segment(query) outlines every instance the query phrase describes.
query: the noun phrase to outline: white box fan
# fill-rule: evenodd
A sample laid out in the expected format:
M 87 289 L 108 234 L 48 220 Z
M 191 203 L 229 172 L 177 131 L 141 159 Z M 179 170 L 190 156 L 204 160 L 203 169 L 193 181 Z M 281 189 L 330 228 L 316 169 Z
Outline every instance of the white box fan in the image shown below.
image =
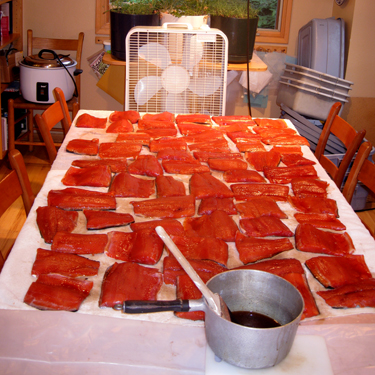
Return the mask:
M 136 110 L 140 112 L 157 113 L 168 111 L 176 114 L 193 113 L 202 113 L 217 116 L 225 114 L 228 49 L 227 37 L 220 30 L 208 28 L 194 29 L 191 25 L 167 23 L 160 27 L 135 27 L 130 30 L 126 38 L 126 71 L 125 94 L 125 110 Z

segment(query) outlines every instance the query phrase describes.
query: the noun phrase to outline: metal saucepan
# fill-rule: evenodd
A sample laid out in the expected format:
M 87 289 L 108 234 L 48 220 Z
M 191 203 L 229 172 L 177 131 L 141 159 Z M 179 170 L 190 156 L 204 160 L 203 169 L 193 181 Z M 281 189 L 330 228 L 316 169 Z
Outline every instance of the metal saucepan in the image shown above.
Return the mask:
M 140 313 L 173 310 L 171 311 L 205 311 L 205 331 L 208 344 L 216 355 L 223 360 L 236 366 L 254 369 L 274 366 L 283 360 L 289 352 L 292 346 L 304 308 L 303 298 L 296 288 L 290 283 L 282 278 L 266 272 L 255 270 L 234 270 L 218 274 L 208 281 L 207 285 L 209 289 L 221 296 L 231 311 L 247 311 L 259 313 L 270 317 L 278 322 L 280 326 L 272 328 L 253 328 L 233 323 L 220 316 L 210 308 L 204 299 L 184 301 L 179 300 L 173 301 L 126 301 L 120 305 L 115 305 L 116 309 L 129 313 Z

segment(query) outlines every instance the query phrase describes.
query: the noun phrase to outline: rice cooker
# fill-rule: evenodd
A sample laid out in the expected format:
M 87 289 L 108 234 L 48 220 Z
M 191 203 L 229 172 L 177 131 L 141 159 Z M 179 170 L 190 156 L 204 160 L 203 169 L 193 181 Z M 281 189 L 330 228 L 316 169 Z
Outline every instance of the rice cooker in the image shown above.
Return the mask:
M 66 100 L 70 100 L 77 90 L 76 83 L 74 77 L 83 71 L 76 68 L 77 62 L 73 60 L 67 55 L 57 55 L 54 51 L 43 49 L 38 54 L 25 57 L 20 64 L 20 89 L 24 99 L 31 102 L 43 104 L 50 104 L 55 102 L 53 94 L 53 89 L 59 87 L 64 93 Z

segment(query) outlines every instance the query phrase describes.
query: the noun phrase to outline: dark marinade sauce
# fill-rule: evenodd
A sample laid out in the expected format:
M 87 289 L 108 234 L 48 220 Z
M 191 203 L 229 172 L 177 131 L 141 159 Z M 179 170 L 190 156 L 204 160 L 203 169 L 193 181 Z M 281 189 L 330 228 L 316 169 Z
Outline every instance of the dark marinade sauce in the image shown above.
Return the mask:
M 241 325 L 254 328 L 272 328 L 281 326 L 277 321 L 263 314 L 258 313 L 249 311 L 235 311 L 231 313 L 231 318 L 232 322 Z

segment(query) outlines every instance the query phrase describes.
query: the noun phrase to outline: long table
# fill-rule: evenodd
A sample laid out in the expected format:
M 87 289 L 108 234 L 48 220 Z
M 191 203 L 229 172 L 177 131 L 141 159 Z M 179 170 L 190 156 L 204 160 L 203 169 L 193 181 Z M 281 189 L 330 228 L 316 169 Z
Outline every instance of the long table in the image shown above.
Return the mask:
M 68 141 L 78 138 L 87 139 L 99 138 L 100 142 L 114 142 L 118 134 L 105 133 L 105 129 L 76 128 L 75 120 L 61 147 L 43 186 L 9 256 L 0 275 L 0 365 L 10 373 L 19 373 L 21 369 L 58 373 L 68 367 L 73 373 L 87 369 L 94 373 L 111 368 L 113 374 L 126 370 L 130 373 L 142 373 L 164 374 L 185 373 L 200 374 L 205 372 L 206 345 L 203 322 L 196 322 L 176 318 L 171 312 L 140 315 L 125 315 L 111 309 L 99 309 L 98 304 L 101 283 L 105 270 L 115 261 L 103 254 L 92 256 L 101 263 L 98 276 L 93 278 L 94 288 L 77 313 L 38 311 L 23 303 L 23 298 L 30 284 L 35 280 L 30 273 L 37 247 L 49 248 L 41 237 L 36 222 L 36 207 L 47 205 L 48 190 L 66 188 L 60 181 L 73 160 L 90 157 L 71 154 L 66 151 Z M 333 369 L 338 373 L 353 355 L 352 344 L 356 340 L 356 346 L 365 348 L 367 354 L 375 342 L 375 308 L 353 309 L 332 309 L 317 297 L 320 316 L 303 320 L 297 334 L 325 336 Z M 353 241 L 357 254 L 363 254 L 371 272 L 375 275 L 375 242 L 337 188 L 332 182 L 322 167 L 317 163 L 315 167 L 320 178 L 329 182 L 328 196 L 337 201 L 340 217 Z M 356 373 L 365 372 L 369 365 L 375 366 L 372 357 L 362 354 L 356 361 Z M 228 269 L 242 265 L 233 244 L 229 243 L 229 254 Z M 278 203 L 290 218 L 284 222 L 293 231 L 297 224 L 293 218 L 293 210 L 288 203 Z M 303 262 L 311 255 L 292 250 L 275 256 L 280 258 L 295 257 Z M 174 299 L 175 289 L 164 285 L 158 295 L 158 299 Z M 133 213 L 128 201 L 137 199 L 117 198 L 118 211 Z M 307 270 L 306 275 L 314 296 L 322 287 Z M 97 117 L 108 118 L 110 111 L 80 111 L 77 116 L 88 113 Z M 81 211 L 75 232 L 85 232 L 85 220 Z M 317 161 L 309 148 L 303 145 L 304 156 Z M 190 176 L 178 175 L 187 187 Z M 344 357 L 337 350 L 338 345 L 343 345 Z M 107 188 L 88 188 L 105 192 Z M 221 178 L 220 172 L 212 172 L 216 177 Z M 228 141 L 232 150 L 236 151 L 234 144 Z M 149 153 L 148 148 L 144 147 L 141 153 Z M 161 261 L 155 266 L 161 269 Z M 135 216 L 136 221 L 145 220 Z M 101 232 L 110 232 L 112 228 Z

